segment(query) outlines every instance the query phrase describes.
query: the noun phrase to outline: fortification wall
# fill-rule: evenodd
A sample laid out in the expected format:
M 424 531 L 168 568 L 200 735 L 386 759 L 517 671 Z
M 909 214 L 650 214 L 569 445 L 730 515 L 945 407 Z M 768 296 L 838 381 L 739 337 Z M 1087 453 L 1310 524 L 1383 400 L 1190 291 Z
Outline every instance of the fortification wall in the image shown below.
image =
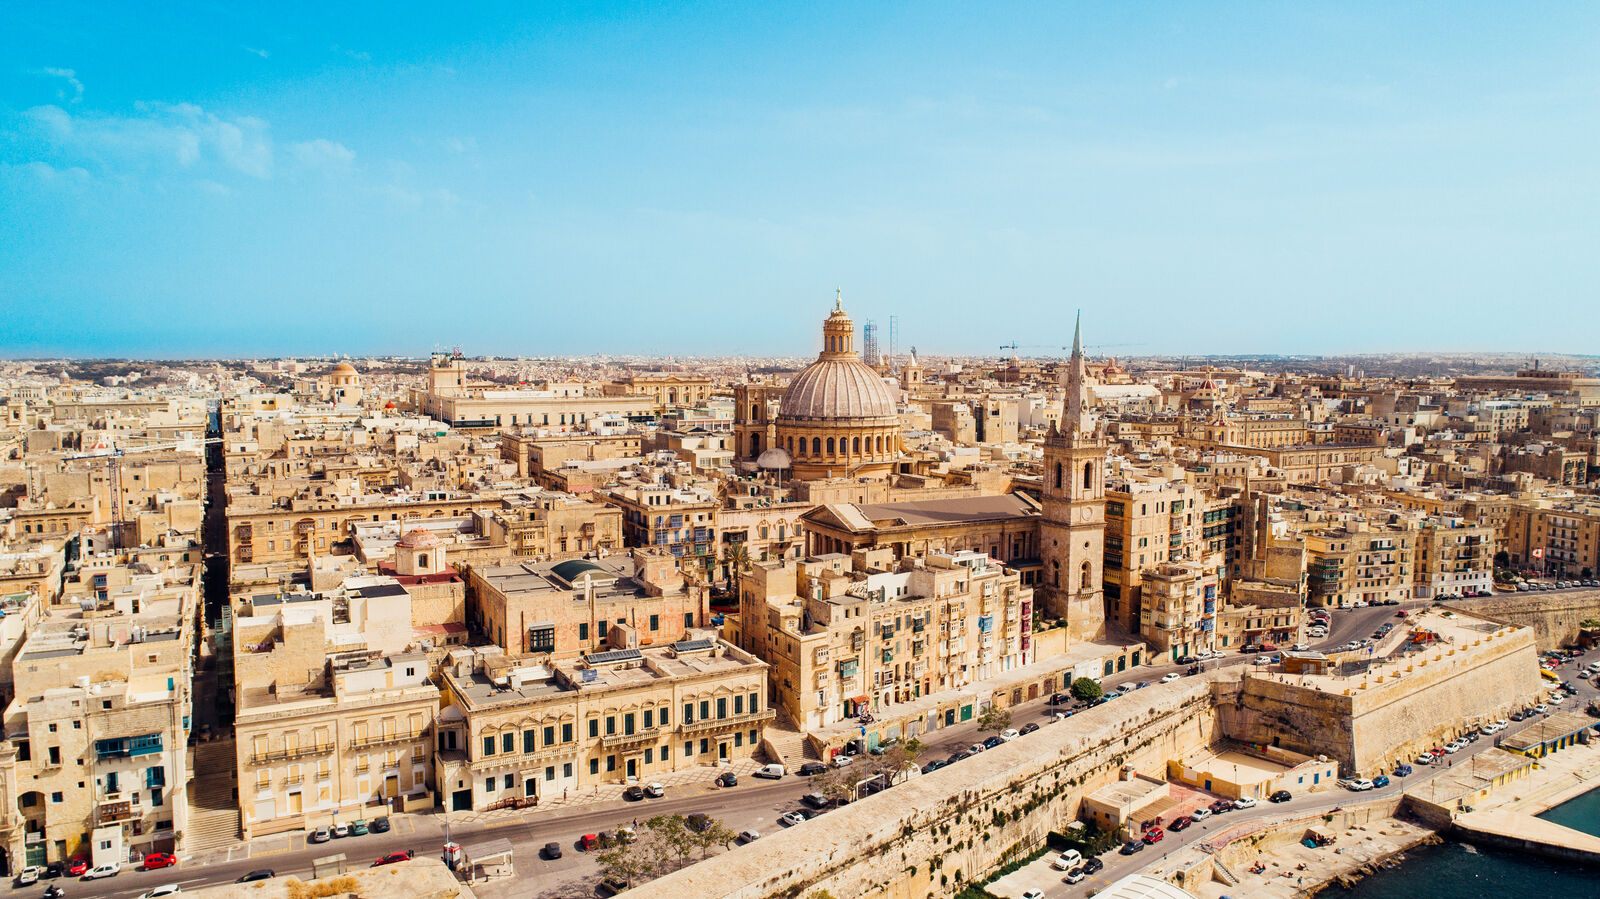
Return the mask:
M 1117 779 L 1125 763 L 1160 776 L 1167 759 L 1197 750 L 1217 739 L 1209 685 L 1206 678 L 1189 678 L 1172 684 L 1153 686 L 869 798 L 834 811 L 809 824 L 772 834 L 720 857 L 712 864 L 695 865 L 629 891 L 639 899 L 673 899 L 690 895 L 706 899 L 769 899 L 811 896 L 825 890 L 833 896 L 873 899 L 918 899 L 955 894 L 967 882 L 1043 844 L 1049 832 L 1076 818 L 1083 796 Z
M 1528 627 L 1534 631 L 1536 644 L 1540 651 L 1574 645 L 1578 638 L 1580 622 L 1588 618 L 1600 618 L 1600 590 L 1582 590 L 1553 593 L 1521 594 L 1498 594 L 1494 596 L 1450 601 L 1449 606 L 1476 615 L 1520 627 Z
M 1299 678 L 1292 675 L 1243 673 L 1241 682 L 1217 681 L 1213 685 L 1221 729 L 1228 736 L 1239 741 L 1281 746 L 1310 755 L 1325 755 L 1338 761 L 1343 775 L 1384 773 L 1422 750 L 1448 741 L 1468 727 L 1501 717 L 1533 700 L 1541 689 L 1532 631 L 1502 627 L 1474 638 L 1472 643 L 1440 646 L 1412 657 L 1398 672 L 1347 679 L 1342 687 L 1330 678 Z

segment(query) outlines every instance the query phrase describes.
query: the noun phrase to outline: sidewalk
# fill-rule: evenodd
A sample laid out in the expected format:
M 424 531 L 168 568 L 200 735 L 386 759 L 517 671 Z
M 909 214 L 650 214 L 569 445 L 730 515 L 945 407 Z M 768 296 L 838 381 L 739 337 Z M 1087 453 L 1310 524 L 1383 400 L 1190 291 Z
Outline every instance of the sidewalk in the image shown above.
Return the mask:
M 423 843 L 442 843 L 446 827 L 477 831 L 521 823 L 554 819 L 583 812 L 606 804 L 623 802 L 624 784 L 605 784 L 538 804 L 534 808 L 444 812 L 441 808 L 419 813 L 387 813 L 393 834 L 415 833 Z M 268 857 L 307 846 L 308 830 L 293 830 L 194 853 L 185 858 L 186 864 L 196 866 L 245 859 Z M 669 795 L 677 797 L 710 794 L 720 789 L 713 782 L 718 775 L 731 770 L 743 781 L 762 765 L 755 760 L 736 760 L 724 766 L 698 766 L 692 769 L 657 776 L 638 784 L 661 783 Z M 327 843 L 329 854 L 336 854 L 345 841 Z M 385 813 L 375 807 L 369 819 Z

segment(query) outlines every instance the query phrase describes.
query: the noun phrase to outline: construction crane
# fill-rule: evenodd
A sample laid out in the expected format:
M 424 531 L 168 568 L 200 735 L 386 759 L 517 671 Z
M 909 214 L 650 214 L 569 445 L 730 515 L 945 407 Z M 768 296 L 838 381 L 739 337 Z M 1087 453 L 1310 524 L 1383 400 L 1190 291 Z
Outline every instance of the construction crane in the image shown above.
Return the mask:
M 204 438 L 202 439 L 124 447 L 104 447 L 97 451 L 63 457 L 63 461 L 73 461 L 91 459 L 104 460 L 107 466 L 108 486 L 112 517 L 112 535 L 114 544 L 120 546 L 123 521 L 123 505 L 121 485 L 121 461 L 123 456 L 129 453 L 140 453 L 189 448 L 197 444 L 201 447 L 222 442 L 222 438 Z M 155 439 L 129 435 L 123 438 L 132 440 Z

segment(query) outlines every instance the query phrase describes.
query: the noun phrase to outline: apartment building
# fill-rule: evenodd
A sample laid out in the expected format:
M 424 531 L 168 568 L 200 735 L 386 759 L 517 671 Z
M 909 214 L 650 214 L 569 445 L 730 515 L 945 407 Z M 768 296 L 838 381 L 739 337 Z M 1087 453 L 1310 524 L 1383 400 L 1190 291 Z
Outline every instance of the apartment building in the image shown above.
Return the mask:
M 635 549 L 628 554 L 557 562 L 526 562 L 468 567 L 467 624 L 513 655 L 543 654 L 560 658 L 610 647 L 614 641 L 610 631 L 620 626 L 634 630 L 643 644 L 677 641 L 688 629 L 710 626 L 709 587 L 695 572 L 686 572 L 678 558 L 659 550 Z
M 1210 548 L 1213 541 L 1227 538 L 1216 529 L 1225 523 L 1220 519 L 1207 522 L 1208 499 L 1179 466 L 1168 464 L 1141 469 L 1124 461 L 1116 467 L 1106 486 L 1106 519 L 1104 561 L 1104 589 L 1108 620 L 1156 645 L 1169 643 L 1171 635 L 1146 633 L 1151 618 L 1141 597 L 1145 573 L 1169 562 L 1197 563 L 1210 570 L 1210 574 L 1196 574 L 1201 583 L 1217 586 L 1223 559 Z
M 453 652 L 441 675 L 447 710 L 440 716 L 436 765 L 450 811 L 519 807 L 605 783 L 644 783 L 661 774 L 751 758 L 759 748 L 766 725 L 774 715 L 767 702 L 767 665 L 744 651 L 699 632 L 665 645 L 610 649 L 552 663 L 465 650 Z
M 816 729 L 865 712 L 887 713 L 896 705 L 941 692 L 956 690 L 1032 662 L 1033 589 L 1022 584 L 1020 576 L 981 552 L 966 551 L 900 559 L 887 547 L 816 557 L 810 560 L 760 563 L 741 584 L 740 617 L 728 629 L 736 643 L 770 664 L 775 700 L 802 729 Z
M 1472 523 L 1457 517 L 1431 517 L 1420 523 L 1415 544 L 1414 597 L 1418 599 L 1434 599 L 1492 590 L 1494 529 L 1492 525 Z
M 0 810 L 0 824 L 11 869 L 86 856 L 92 864 L 129 863 L 152 851 L 182 851 L 181 837 L 187 822 L 188 749 L 195 609 L 199 596 L 199 566 L 182 564 L 159 571 L 103 564 L 87 578 L 98 588 L 73 604 L 52 608 L 28 631 L 11 664 L 14 695 L 4 713 L 6 741 L 0 744 L 0 778 L 9 794 Z
M 1593 576 L 1600 568 L 1600 504 L 1582 501 L 1539 500 L 1518 503 L 1510 507 L 1505 526 L 1506 548 L 1512 564 L 1556 576 Z
M 278 603 L 264 602 L 234 619 L 234 672 L 238 685 L 235 727 L 239 804 L 244 839 L 432 805 L 432 728 L 440 703 L 439 689 L 429 681 L 430 669 L 426 653 L 393 651 L 394 640 L 377 636 L 383 629 L 348 620 L 335 628 L 333 601 L 320 598 L 294 598 Z M 409 612 L 399 607 L 383 617 L 395 622 L 389 633 L 409 632 Z M 375 606 L 401 606 L 387 597 Z
M 1413 522 L 1401 518 L 1387 524 L 1379 524 L 1355 516 L 1346 521 L 1306 530 L 1304 536 L 1307 561 L 1307 598 L 1310 605 L 1346 607 L 1358 602 L 1370 604 L 1412 599 L 1415 588 L 1415 557 L 1417 530 Z

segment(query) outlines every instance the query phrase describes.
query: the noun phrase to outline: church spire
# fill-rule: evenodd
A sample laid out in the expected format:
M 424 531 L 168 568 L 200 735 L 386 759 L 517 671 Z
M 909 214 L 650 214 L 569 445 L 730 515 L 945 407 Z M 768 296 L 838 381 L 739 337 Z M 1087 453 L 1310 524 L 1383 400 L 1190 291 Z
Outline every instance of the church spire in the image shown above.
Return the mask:
M 1076 319 L 1071 358 L 1069 362 L 1062 428 L 1063 433 L 1088 435 L 1094 430 L 1089 413 L 1089 402 L 1086 380 L 1086 371 L 1081 339 L 1081 309 Z

